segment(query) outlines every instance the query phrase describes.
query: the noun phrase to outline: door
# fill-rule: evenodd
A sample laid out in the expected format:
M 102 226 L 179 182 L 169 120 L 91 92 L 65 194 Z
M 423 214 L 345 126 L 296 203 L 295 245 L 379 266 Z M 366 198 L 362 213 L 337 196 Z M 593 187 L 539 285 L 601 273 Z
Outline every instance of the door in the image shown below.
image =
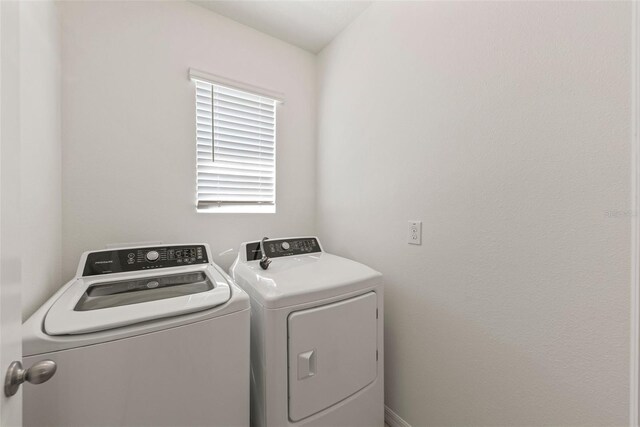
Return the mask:
M 20 210 L 20 175 L 19 68 L 19 5 L 17 1 L 0 1 L 0 378 L 4 381 L 5 374 L 12 361 L 20 361 L 22 352 L 21 327 L 21 294 L 20 277 L 21 273 Z M 21 426 L 22 399 L 21 390 L 14 396 L 7 398 L 4 392 L 0 393 L 0 426 Z
M 374 291 L 363 295 L 334 303 L 295 312 L 290 315 L 288 320 L 289 398 L 289 418 L 293 421 L 298 421 L 323 410 L 358 392 L 375 380 L 377 373 L 377 297 Z

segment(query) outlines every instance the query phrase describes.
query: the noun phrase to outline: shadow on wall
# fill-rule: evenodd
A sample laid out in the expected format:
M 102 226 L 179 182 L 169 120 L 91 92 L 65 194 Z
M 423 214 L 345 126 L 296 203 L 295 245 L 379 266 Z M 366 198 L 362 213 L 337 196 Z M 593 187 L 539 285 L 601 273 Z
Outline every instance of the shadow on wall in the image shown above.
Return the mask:
M 438 343 L 438 346 L 417 346 L 411 351 L 402 348 L 403 337 L 389 332 L 389 328 L 385 328 L 385 382 L 387 390 L 406 389 L 405 373 L 388 369 L 394 366 L 416 365 L 406 356 L 418 354 L 423 361 L 421 370 L 410 372 L 415 378 L 411 380 L 428 386 L 408 394 L 409 400 L 400 402 L 389 401 L 390 393 L 386 394 L 387 406 L 402 416 L 411 413 L 410 408 L 423 408 L 421 412 L 429 414 L 429 425 L 447 426 L 464 425 L 493 425 L 514 426 L 518 425 L 557 426 L 560 418 L 564 426 L 601 426 L 610 425 L 619 414 L 608 411 L 590 396 L 548 370 L 543 369 L 542 364 L 534 360 L 535 355 L 526 353 L 503 337 L 492 335 L 488 330 L 480 328 L 470 320 L 438 307 L 426 301 L 420 301 L 423 311 L 424 318 L 414 324 L 414 330 L 405 332 L 407 336 L 424 335 L 423 343 Z M 423 420 L 404 418 L 412 427 L 426 426 Z M 536 408 L 541 408 L 532 424 L 531 414 Z M 485 382 L 470 382 L 469 378 L 484 378 Z M 393 313 L 387 309 L 386 316 L 388 321 L 392 320 Z M 483 356 L 474 358 L 468 355 L 475 351 Z M 572 414 L 574 419 L 568 418 L 566 414 Z M 592 421 L 585 425 L 585 419 Z M 608 390 L 602 390 L 604 396 Z M 558 335 L 557 340 L 564 339 Z

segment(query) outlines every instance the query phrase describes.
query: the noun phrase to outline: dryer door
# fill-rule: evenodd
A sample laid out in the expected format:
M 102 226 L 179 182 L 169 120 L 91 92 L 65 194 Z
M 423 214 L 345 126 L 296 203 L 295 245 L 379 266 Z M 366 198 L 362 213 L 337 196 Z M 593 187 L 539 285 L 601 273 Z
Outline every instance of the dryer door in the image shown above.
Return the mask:
M 337 403 L 362 389 L 375 380 L 377 373 L 377 297 L 374 291 L 366 294 L 343 301 L 292 313 L 288 318 L 289 400 L 289 418 L 293 421 L 297 421 L 323 410 Z

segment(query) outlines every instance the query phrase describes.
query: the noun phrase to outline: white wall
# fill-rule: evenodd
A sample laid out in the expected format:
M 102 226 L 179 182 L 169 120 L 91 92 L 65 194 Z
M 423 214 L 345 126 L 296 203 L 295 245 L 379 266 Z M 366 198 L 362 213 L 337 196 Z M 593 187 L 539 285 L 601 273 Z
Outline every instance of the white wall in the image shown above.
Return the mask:
M 209 242 L 215 255 L 228 249 L 236 250 L 242 241 L 270 236 L 314 233 L 315 226 L 315 56 L 187 2 L 63 2 L 62 7 L 63 39 L 63 234 L 63 271 L 66 279 L 72 275 L 82 251 L 101 248 L 110 243 L 161 240 L 165 242 Z M 195 210 L 195 134 L 194 89 L 187 77 L 189 67 L 283 93 L 287 101 L 278 112 L 277 214 L 198 214 Z M 214 259 L 225 268 L 233 261 L 233 254 Z
M 52 1 L 20 2 L 20 112 L 21 152 L 20 179 L 13 181 L 21 186 L 22 252 L 22 262 L 21 266 L 23 319 L 25 319 L 61 286 L 61 232 L 62 222 L 61 199 L 61 137 L 60 122 L 61 118 L 60 29 L 57 5 Z
M 318 220 L 320 234 L 327 250 L 360 260 L 380 270 L 386 276 L 386 402 L 411 425 L 624 425 L 628 423 L 630 254 L 630 51 L 630 3 L 482 2 L 384 2 L 375 4 L 319 55 Z M 407 220 L 423 220 L 423 245 L 411 246 L 406 243 Z

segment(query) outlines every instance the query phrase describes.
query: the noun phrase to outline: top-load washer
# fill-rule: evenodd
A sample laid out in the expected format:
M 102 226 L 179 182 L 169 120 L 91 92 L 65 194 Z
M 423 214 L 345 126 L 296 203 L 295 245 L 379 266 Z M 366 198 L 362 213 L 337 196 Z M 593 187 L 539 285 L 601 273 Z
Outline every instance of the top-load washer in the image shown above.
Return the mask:
M 382 427 L 384 423 L 383 366 L 383 286 L 381 274 L 363 264 L 324 252 L 316 237 L 295 237 L 243 243 L 230 272 L 236 283 L 251 296 L 251 425 L 255 427 L 315 426 L 338 427 Z
M 213 260 L 207 244 L 189 244 L 121 248 L 83 253 L 76 275 L 23 324 L 23 360 L 26 367 L 47 359 L 56 363 L 58 369 L 49 381 L 36 387 L 28 385 L 24 388 L 24 426 L 248 426 L 249 419 L 249 298 Z

